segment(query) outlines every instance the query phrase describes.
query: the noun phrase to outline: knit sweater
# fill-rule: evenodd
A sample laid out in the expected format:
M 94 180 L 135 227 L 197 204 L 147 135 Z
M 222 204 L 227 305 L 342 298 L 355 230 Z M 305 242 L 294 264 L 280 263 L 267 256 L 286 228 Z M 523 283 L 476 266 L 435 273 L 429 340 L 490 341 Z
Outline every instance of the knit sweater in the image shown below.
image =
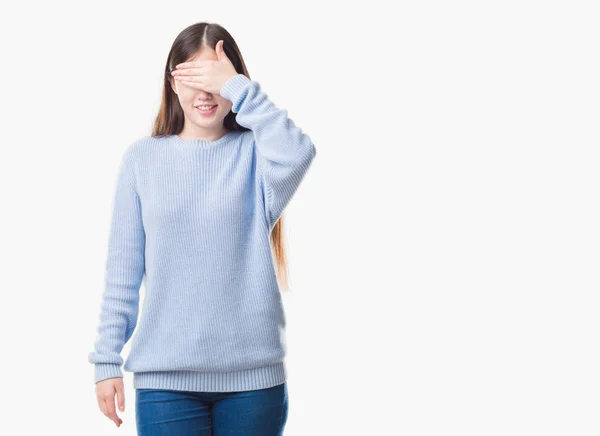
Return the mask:
M 251 130 L 230 132 L 217 140 L 183 139 L 176 135 L 148 136 L 136 140 L 125 149 L 118 174 L 112 210 L 102 301 L 94 348 L 88 355 L 88 362 L 94 364 L 94 382 L 123 375 L 121 368 L 133 373 L 133 387 L 195 391 L 220 392 L 261 389 L 283 383 L 287 377 L 284 309 L 275 271 L 270 242 L 271 231 L 299 186 L 317 153 L 312 141 L 288 116 L 288 111 L 275 106 L 257 83 L 239 73 L 223 85 L 219 95 L 231 101 L 237 123 Z M 130 353 L 124 362 L 120 352 L 131 337 Z M 143 282 L 146 296 L 140 312 L 139 291 Z

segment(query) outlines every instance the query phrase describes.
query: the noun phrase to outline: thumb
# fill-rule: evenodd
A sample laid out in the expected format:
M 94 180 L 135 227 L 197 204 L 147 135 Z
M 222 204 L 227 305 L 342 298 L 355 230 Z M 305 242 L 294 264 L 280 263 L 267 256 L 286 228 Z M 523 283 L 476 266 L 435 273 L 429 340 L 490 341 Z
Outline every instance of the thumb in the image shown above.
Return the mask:
M 124 389 L 122 384 L 117 384 L 116 388 L 117 400 L 118 406 L 120 411 L 124 411 L 124 405 L 125 407 L 124 400 L 125 402 L 124 395 Z
M 224 42 L 223 40 L 219 40 L 216 46 L 215 52 L 216 51 L 218 61 L 222 61 L 228 58 L 224 51 L 223 46 Z

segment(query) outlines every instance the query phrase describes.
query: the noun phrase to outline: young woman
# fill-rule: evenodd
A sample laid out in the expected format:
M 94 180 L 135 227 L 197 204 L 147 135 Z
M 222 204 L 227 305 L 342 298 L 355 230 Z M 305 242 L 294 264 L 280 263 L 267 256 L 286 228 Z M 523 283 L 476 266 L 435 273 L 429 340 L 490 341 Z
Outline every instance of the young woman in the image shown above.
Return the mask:
M 151 135 L 132 142 L 124 152 L 116 185 L 98 335 L 88 361 L 94 364 L 97 399 L 102 412 L 119 426 L 122 422 L 115 412 L 115 394 L 120 411 L 125 410 L 121 352 L 137 327 L 123 370 L 132 372 L 136 394 L 136 424 L 139 435 L 208 435 L 212 434 L 281 435 L 287 419 L 288 403 L 284 313 L 278 279 L 285 283 L 285 254 L 283 249 L 282 214 L 303 179 L 317 153 L 311 139 L 287 117 L 287 111 L 274 106 L 257 82 L 251 80 L 235 41 L 227 31 L 217 24 L 199 23 L 186 28 L 174 41 L 166 63 L 162 104 Z M 138 324 L 139 290 L 143 281 L 146 292 Z

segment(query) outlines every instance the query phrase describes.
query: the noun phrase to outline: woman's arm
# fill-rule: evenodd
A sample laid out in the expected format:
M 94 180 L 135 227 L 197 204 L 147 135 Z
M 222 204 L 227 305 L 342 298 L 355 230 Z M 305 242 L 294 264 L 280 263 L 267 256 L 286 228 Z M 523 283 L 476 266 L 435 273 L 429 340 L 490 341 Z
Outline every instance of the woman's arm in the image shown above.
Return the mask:
M 233 103 L 232 110 L 236 114 L 236 120 L 239 124 L 252 130 L 255 140 L 257 151 L 257 169 L 265 189 L 267 219 L 271 230 L 296 191 L 316 155 L 316 149 L 310 137 L 289 118 L 287 110 L 279 108 L 270 101 L 266 93 L 262 91 L 257 81 L 252 81 L 243 74 L 238 74 L 228 80 L 221 88 L 220 95 Z
M 124 154 L 119 171 L 113 203 L 113 212 L 108 247 L 108 252 L 105 268 L 105 283 L 94 351 L 88 353 L 88 362 L 95 364 L 95 382 L 114 377 L 122 377 L 121 365 L 124 361 L 120 354 L 125 344 L 130 338 L 137 323 L 139 303 L 139 291 L 145 270 L 145 234 L 142 222 L 140 200 L 135 188 L 134 177 L 130 160 L 130 148 Z

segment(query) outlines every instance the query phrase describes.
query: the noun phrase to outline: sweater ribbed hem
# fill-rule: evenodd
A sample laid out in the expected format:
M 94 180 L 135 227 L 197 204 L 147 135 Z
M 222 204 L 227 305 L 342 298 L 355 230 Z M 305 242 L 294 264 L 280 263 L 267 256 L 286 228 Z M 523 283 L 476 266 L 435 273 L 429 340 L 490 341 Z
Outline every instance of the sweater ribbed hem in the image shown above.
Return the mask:
M 202 392 L 222 392 L 243 391 L 263 389 L 284 383 L 287 377 L 287 373 L 284 361 L 279 363 L 269 366 L 234 372 L 216 372 L 180 371 L 133 372 L 133 385 L 135 389 L 163 389 Z

